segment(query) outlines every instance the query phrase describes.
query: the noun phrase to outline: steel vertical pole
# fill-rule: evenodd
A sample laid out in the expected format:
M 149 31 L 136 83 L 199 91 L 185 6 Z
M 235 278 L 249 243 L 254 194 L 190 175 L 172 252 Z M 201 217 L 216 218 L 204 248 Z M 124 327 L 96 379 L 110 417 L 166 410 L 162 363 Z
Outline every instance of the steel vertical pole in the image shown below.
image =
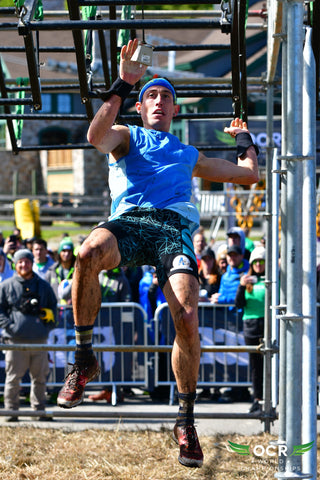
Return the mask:
M 313 479 L 317 479 L 317 353 L 317 331 L 316 284 L 316 256 L 317 252 L 316 239 L 316 93 L 316 66 L 311 41 L 312 28 L 307 28 L 304 52 L 303 85 L 303 154 L 311 159 L 305 159 L 303 166 L 303 270 L 303 302 L 302 306 L 304 318 L 303 325 L 303 354 L 302 361 L 303 365 L 302 394 L 302 444 L 314 442 L 314 447 L 303 455 L 302 461 L 303 465 L 303 471 L 310 473 Z
M 302 294 L 301 282 L 296 281 L 301 278 L 302 260 L 302 165 L 301 161 L 302 153 L 302 79 L 303 25 L 303 2 L 291 2 L 287 3 L 287 67 L 288 79 L 287 86 L 288 90 L 287 105 L 287 243 L 287 301 L 286 324 L 286 413 L 286 442 L 289 455 L 286 460 L 285 473 L 281 478 L 299 478 L 302 472 L 301 457 L 289 454 L 295 450 L 294 446 L 301 444 L 302 400 Z
M 279 325 L 279 435 L 278 439 L 279 443 L 284 443 L 286 438 L 286 325 L 284 320 L 280 318 Z M 286 306 L 287 300 L 287 290 L 286 286 L 287 280 L 286 262 L 287 256 L 287 180 L 286 173 L 281 175 L 281 199 L 280 204 L 281 226 L 281 252 L 280 275 L 280 305 Z M 288 77 L 287 72 L 287 38 L 285 34 L 287 21 L 287 6 L 285 1 L 283 4 L 283 18 L 282 29 L 283 33 L 282 48 L 282 110 L 281 135 L 281 155 L 285 156 L 287 149 L 287 81 Z M 285 469 L 284 465 L 286 458 L 284 455 L 279 458 L 279 464 L 280 470 Z M 281 164 L 281 171 L 286 172 L 287 165 L 286 160 L 282 159 Z
M 273 149 L 272 168 L 273 172 L 272 185 L 272 251 L 271 274 L 272 286 L 271 290 L 272 306 L 274 307 L 279 305 L 279 235 L 279 196 L 280 188 L 279 161 L 276 147 Z M 278 355 L 274 355 L 272 359 L 272 372 L 271 387 L 272 395 L 271 399 L 273 408 L 276 408 L 278 401 L 279 369 L 279 359 Z M 279 344 L 279 325 L 277 315 L 278 312 L 276 308 L 272 308 L 271 313 L 271 322 L 272 326 L 271 331 L 271 338 L 273 342 L 275 341 Z
M 272 406 L 271 403 L 271 312 L 270 308 L 271 304 L 272 282 L 271 284 L 272 261 L 272 232 L 271 227 L 272 213 L 272 165 L 273 143 L 273 95 L 274 89 L 272 84 L 268 84 L 267 89 L 267 124 L 266 128 L 267 132 L 266 170 L 266 254 L 265 277 L 265 311 L 264 334 L 265 353 L 264 358 L 264 410 L 266 415 L 265 422 L 265 431 L 270 432 L 270 419 Z

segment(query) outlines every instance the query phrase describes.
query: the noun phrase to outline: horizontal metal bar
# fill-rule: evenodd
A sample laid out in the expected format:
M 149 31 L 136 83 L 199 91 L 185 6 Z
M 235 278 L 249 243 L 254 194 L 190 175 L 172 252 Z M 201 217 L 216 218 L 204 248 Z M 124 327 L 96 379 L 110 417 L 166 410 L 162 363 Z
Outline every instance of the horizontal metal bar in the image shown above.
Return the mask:
M 3 31 L 16 30 L 17 28 L 17 24 L 15 23 L 9 22 L 3 22 L 5 23 L 0 23 L 0 30 Z
M 0 14 L 3 15 L 14 15 L 16 13 L 16 9 L 13 7 L 0 7 Z
M 79 92 L 79 83 L 77 84 L 68 84 L 70 85 L 65 84 L 57 85 L 59 84 L 47 85 L 42 85 L 41 89 L 42 93 L 48 91 L 70 90 L 75 90 Z M 22 91 L 29 92 L 31 91 L 31 87 L 27 86 L 22 86 L 24 87 L 7 87 L 7 91 L 8 93 L 12 93 Z M 101 86 L 104 87 L 103 83 Z
M 220 77 L 196 77 L 192 78 L 187 78 L 189 85 L 197 85 L 197 87 L 204 84 L 213 85 L 232 85 L 232 77 L 226 77 L 222 78 Z M 79 78 L 73 77 L 75 78 L 50 78 L 52 79 L 44 78 L 41 79 L 41 86 L 45 85 L 66 84 L 77 82 Z M 265 84 L 264 80 L 260 77 L 248 77 L 247 81 L 248 85 L 263 85 Z M 175 87 L 186 83 L 186 78 L 177 78 L 174 81 Z M 6 78 L 5 82 L 7 86 L 8 85 L 16 85 L 16 78 Z M 100 82 L 104 81 L 102 77 L 99 78 L 97 77 L 95 85 L 97 86 L 99 81 Z M 281 80 L 279 80 L 279 85 L 281 84 Z
M 182 90 L 188 90 L 188 91 L 196 89 L 205 91 L 206 90 L 214 90 L 223 91 L 230 90 L 230 85 L 208 84 L 191 85 L 183 84 L 175 85 L 175 89 L 178 94 Z M 67 84 L 63 83 L 59 84 L 53 83 L 52 85 L 44 84 L 42 82 L 42 92 L 46 91 L 55 90 L 75 90 L 79 91 L 79 83 L 73 83 Z M 7 92 L 10 93 L 22 91 L 28 92 L 31 91 L 30 86 L 25 86 L 21 87 L 15 86 L 7 86 Z M 93 83 L 93 89 L 101 88 L 105 88 L 105 83 Z M 130 97 L 137 97 L 139 92 L 139 91 L 133 89 L 129 96 Z
M 203 120 L 210 119 L 228 119 L 232 120 L 234 115 L 233 116 L 233 112 L 218 112 L 216 113 L 193 113 L 179 114 L 172 120 L 189 119 L 205 119 Z M 119 119 L 123 121 L 134 120 L 140 118 L 140 116 L 138 115 L 121 115 L 120 114 Z M 1 116 L 0 114 L 0 118 L 1 120 Z
M 48 151 L 59 150 L 74 150 L 81 149 L 83 150 L 96 148 L 91 145 L 92 144 L 86 143 L 87 144 L 81 143 L 77 144 L 69 144 L 63 145 L 65 144 L 53 145 L 38 145 L 24 146 L 18 147 L 18 150 L 22 152 L 25 151 L 39 151 L 44 150 Z
M 230 45 L 224 44 L 192 44 L 188 45 L 165 45 L 155 46 L 154 49 L 155 52 L 160 51 L 173 51 L 204 50 L 229 50 L 231 49 Z
M 15 106 L 20 105 L 32 105 L 33 103 L 33 102 L 32 98 L 25 98 L 21 99 L 17 98 L 0 98 L 0 105 L 11 105 Z
M 194 98 L 198 97 L 202 98 L 211 97 L 232 97 L 232 90 L 216 90 L 210 89 L 206 90 L 202 89 L 198 90 L 186 90 L 176 89 L 177 96 L 183 98 Z M 99 98 L 98 94 L 94 92 L 89 92 L 89 98 Z M 132 98 L 136 98 L 138 92 L 133 92 L 127 97 Z
M 48 409 L 43 411 L 39 410 L 0 410 L 0 416 L 23 417 L 28 417 L 67 418 L 110 418 L 147 419 L 176 419 L 177 413 L 175 412 L 166 412 L 158 410 L 153 412 L 144 410 L 140 412 L 136 410 L 132 411 L 127 411 L 123 409 L 118 410 L 113 407 L 111 411 L 103 407 L 100 411 L 90 411 L 89 409 L 85 411 L 75 410 L 52 410 Z M 200 419 L 221 419 L 225 418 L 238 419 L 261 419 L 266 418 L 265 412 L 260 414 L 218 412 L 211 411 L 209 412 L 197 412 L 196 417 Z M 277 416 L 275 413 L 271 418 L 275 420 Z
M 172 352 L 172 345 L 97 345 L 93 345 L 93 349 L 98 352 Z M 0 350 L 20 350 L 24 351 L 28 350 L 43 351 L 75 351 L 75 345 L 59 345 L 37 344 L 0 344 Z M 262 349 L 261 345 L 255 346 L 238 346 L 219 345 L 217 346 L 205 346 L 201 347 L 201 352 L 248 352 L 261 353 Z
M 17 120 L 21 119 L 28 120 L 48 120 L 52 119 L 63 120 L 73 120 L 77 121 L 82 120 L 87 120 L 87 116 L 84 114 L 44 114 L 38 113 L 40 114 L 12 114 L 8 115 L 4 114 L 0 114 L 0 120 L 13 119 L 17 119 Z
M 89 0 L 81 0 L 77 2 L 79 6 L 91 6 L 95 5 L 99 6 L 104 5 L 104 6 L 117 5 L 137 5 L 141 6 L 142 3 L 141 0 L 93 0 L 95 1 Z M 159 5 L 172 5 L 171 0 L 147 0 L 144 2 L 144 6 Z M 210 5 L 215 4 L 220 5 L 220 0 L 205 0 L 201 3 Z M 177 5 L 186 4 L 185 0 L 174 0 L 174 4 Z M 198 4 L 200 0 L 191 0 L 187 3 L 192 4 Z
M 53 21 L 31 22 L 26 25 L 18 25 L 18 31 L 19 35 L 25 35 L 30 31 L 65 30 L 104 30 L 127 29 L 179 29 L 221 29 L 221 25 L 220 22 L 214 19 L 204 20 L 199 20 L 187 19 L 181 20 L 159 19 L 157 20 L 114 20 L 92 21 L 73 20 L 63 21 Z
M 87 120 L 87 116 L 84 114 L 40 114 L 42 113 L 34 114 L 16 114 L 0 114 L 0 120 L 14 119 L 35 120 L 51 120 L 55 119 L 60 120 L 72 120 L 76 121 Z M 178 114 L 174 120 L 187 119 L 225 119 L 223 118 L 231 119 L 234 117 L 232 112 L 223 113 L 198 113 Z M 137 115 L 120 115 L 119 119 L 123 121 L 134 120 L 141 118 Z
M 60 53 L 58 52 L 65 53 L 73 53 L 75 50 L 75 48 L 71 46 L 69 47 L 65 46 L 67 47 L 39 47 L 39 52 L 44 53 L 53 52 Z M 3 47 L 0 47 L 0 52 L 25 52 L 25 48 L 23 46 L 19 47 L 16 47 L 7 46 Z

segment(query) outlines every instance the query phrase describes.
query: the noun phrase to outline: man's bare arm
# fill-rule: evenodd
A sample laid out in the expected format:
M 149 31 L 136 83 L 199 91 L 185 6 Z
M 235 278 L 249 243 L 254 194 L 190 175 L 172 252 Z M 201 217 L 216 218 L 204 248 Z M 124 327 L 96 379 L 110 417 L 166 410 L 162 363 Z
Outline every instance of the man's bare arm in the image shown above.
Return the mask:
M 199 154 L 198 161 L 193 171 L 193 176 L 199 177 L 210 180 L 214 182 L 228 182 L 237 184 L 248 185 L 255 183 L 259 180 L 257 156 L 254 146 L 250 146 L 243 157 L 238 159 L 238 164 L 235 164 L 227 160 L 216 158 L 209 158 L 200 152 Z M 235 119 L 231 123 L 230 127 L 225 128 L 225 132 L 234 137 L 239 133 L 244 132 L 249 133 L 246 123 L 239 119 Z
M 105 101 L 96 114 L 90 125 L 87 135 L 88 141 L 103 153 L 108 153 L 116 151 L 117 149 L 126 150 L 129 145 L 129 128 L 122 126 L 114 126 L 114 122 L 118 113 L 122 100 L 119 95 L 113 94 Z M 131 59 L 138 45 L 138 40 L 135 39 L 122 47 L 120 59 L 120 68 L 119 77 L 124 81 L 132 86 L 140 80 L 146 71 L 146 66 L 133 61 Z

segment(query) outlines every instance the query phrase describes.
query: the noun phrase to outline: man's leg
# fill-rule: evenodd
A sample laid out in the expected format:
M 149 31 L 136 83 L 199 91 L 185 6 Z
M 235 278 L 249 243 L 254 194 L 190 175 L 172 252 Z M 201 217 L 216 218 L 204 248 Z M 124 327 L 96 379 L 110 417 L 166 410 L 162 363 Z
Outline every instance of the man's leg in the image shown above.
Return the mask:
M 45 410 L 46 400 L 46 384 L 49 371 L 48 352 L 44 351 L 36 351 L 30 352 L 30 356 L 29 373 L 31 378 L 30 401 L 31 406 L 33 410 Z
M 168 303 L 175 327 L 176 335 L 172 352 L 172 368 L 177 382 L 179 402 L 179 410 L 174 430 L 174 438 L 180 446 L 179 462 L 189 467 L 200 467 L 203 462 L 203 456 L 194 425 L 194 404 L 196 396 L 196 387 L 197 383 L 201 352 L 198 325 L 198 303 L 199 285 L 197 279 L 192 275 L 181 273 L 177 273 L 169 278 L 163 290 Z
M 76 339 L 75 365 L 66 378 L 65 385 L 60 391 L 58 397 L 58 406 L 65 408 L 71 408 L 81 403 L 83 399 L 85 385 L 96 378 L 101 372 L 92 349 L 92 342 L 93 326 L 101 305 L 101 295 L 98 277 L 100 271 L 114 268 L 119 264 L 121 259 L 116 238 L 111 232 L 104 228 L 99 228 L 92 231 L 81 247 L 76 262 L 72 288 L 72 299 Z
M 7 350 L 5 353 L 5 370 L 6 374 L 4 390 L 4 406 L 6 410 L 19 410 L 19 397 L 21 380 L 28 368 L 29 364 L 29 352 L 22 351 L 18 350 Z M 7 343 L 11 344 L 15 343 L 10 340 L 7 340 Z

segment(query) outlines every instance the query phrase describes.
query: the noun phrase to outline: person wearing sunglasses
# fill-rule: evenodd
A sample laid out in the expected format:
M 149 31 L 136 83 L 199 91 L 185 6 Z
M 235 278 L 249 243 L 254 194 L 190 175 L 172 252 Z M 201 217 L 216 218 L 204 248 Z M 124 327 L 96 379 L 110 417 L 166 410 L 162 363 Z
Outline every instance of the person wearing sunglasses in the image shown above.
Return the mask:
M 243 325 L 244 337 L 246 345 L 259 345 L 264 335 L 264 320 L 265 298 L 265 247 L 259 246 L 252 251 L 250 258 L 250 267 L 248 273 L 241 277 L 235 300 L 235 303 L 238 308 L 243 308 Z M 249 353 L 250 363 L 250 370 L 251 374 L 254 400 L 248 413 L 259 413 L 261 410 L 261 403 L 263 395 L 263 356 L 259 353 Z

